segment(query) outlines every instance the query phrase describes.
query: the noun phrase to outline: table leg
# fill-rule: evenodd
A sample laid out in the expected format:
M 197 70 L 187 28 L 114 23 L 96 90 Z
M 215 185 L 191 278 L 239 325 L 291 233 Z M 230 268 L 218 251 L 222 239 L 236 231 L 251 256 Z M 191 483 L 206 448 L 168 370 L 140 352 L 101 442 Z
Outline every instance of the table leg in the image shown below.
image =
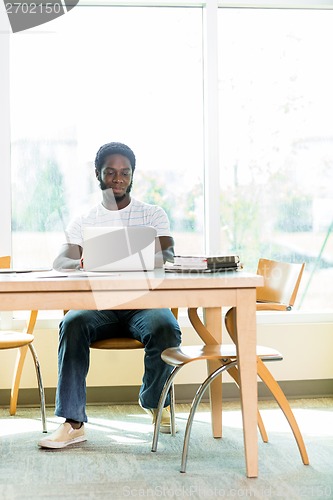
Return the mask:
M 222 375 L 212 382 L 210 386 L 210 400 L 212 424 L 212 430 L 214 438 L 222 438 Z M 207 329 L 214 338 L 217 344 L 222 344 L 222 316 L 220 308 L 205 308 L 205 322 Z M 211 360 L 207 362 L 208 373 L 211 373 L 221 365 L 220 361 Z
M 236 347 L 237 347 L 238 364 L 240 381 L 240 391 L 242 411 L 244 442 L 247 477 L 258 477 L 258 452 L 257 423 L 257 372 L 256 349 L 256 289 L 237 289 L 236 323 L 237 341 Z

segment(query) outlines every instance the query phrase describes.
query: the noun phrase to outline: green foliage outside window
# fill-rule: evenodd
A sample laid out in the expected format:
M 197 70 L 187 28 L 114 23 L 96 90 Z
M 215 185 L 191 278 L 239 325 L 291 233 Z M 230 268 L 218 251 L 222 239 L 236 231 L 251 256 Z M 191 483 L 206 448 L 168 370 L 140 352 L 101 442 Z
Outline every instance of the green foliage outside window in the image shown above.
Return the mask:
M 14 231 L 34 231 L 43 232 L 53 230 L 57 227 L 64 227 L 64 222 L 67 212 L 67 205 L 65 196 L 63 175 L 56 160 L 49 153 L 43 154 L 42 144 L 32 143 L 30 147 L 25 144 L 20 149 L 19 173 L 15 174 L 14 183 L 16 191 L 16 195 L 14 199 L 12 219 L 12 227 Z

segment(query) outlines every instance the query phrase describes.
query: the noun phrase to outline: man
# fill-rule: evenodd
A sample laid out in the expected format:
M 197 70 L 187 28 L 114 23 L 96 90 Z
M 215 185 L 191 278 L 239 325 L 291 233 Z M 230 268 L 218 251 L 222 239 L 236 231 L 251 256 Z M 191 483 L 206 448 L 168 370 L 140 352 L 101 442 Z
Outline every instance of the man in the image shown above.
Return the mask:
M 164 383 L 172 369 L 162 361 L 160 354 L 165 348 L 180 345 L 181 333 L 177 322 L 169 309 L 151 309 L 149 310 L 125 310 L 69 311 L 61 322 L 59 331 L 58 380 L 55 414 L 66 419 L 53 434 L 39 441 L 39 446 L 46 448 L 61 448 L 86 440 L 84 426 L 87 421 L 86 410 L 86 378 L 89 366 L 89 347 L 92 342 L 100 339 L 127 335 L 142 342 L 145 346 L 145 370 L 139 396 L 139 404 L 155 419 L 157 406 Z M 130 195 L 136 161 L 133 151 L 123 143 L 112 142 L 102 146 L 97 153 L 95 161 L 95 173 L 102 192 L 102 202 L 93 208 L 86 214 L 74 220 L 66 230 L 67 242 L 54 262 L 54 268 L 58 270 L 69 269 L 80 269 L 82 265 L 82 238 L 83 228 L 89 226 L 138 226 L 147 225 L 155 227 L 162 252 L 164 261 L 173 259 L 173 238 L 171 237 L 167 215 L 162 208 L 132 199 Z M 170 432 L 170 416 L 167 408 L 163 409 L 161 432 Z

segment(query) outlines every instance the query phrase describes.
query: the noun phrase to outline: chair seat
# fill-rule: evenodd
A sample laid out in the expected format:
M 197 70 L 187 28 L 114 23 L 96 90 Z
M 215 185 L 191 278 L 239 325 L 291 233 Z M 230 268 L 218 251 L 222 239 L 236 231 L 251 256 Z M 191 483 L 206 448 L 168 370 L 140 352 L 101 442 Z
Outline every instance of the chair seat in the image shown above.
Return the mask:
M 122 337 L 116 338 L 109 338 L 93 342 L 90 346 L 91 348 L 100 349 L 140 349 L 144 348 L 144 344 L 137 340 L 132 338 Z
M 164 350 L 161 356 L 166 363 L 173 366 L 180 366 L 193 361 L 202 359 L 209 360 L 215 359 L 228 360 L 237 358 L 236 347 L 234 344 L 218 344 L 216 345 L 206 345 L 188 346 L 174 347 Z M 278 361 L 283 359 L 283 358 L 280 352 L 269 347 L 261 346 L 256 346 L 257 355 L 264 361 Z
M 0 349 L 9 349 L 18 347 L 22 347 L 29 344 L 33 342 L 34 336 L 30 334 L 21 333 L 14 331 L 5 331 L 0 333 Z

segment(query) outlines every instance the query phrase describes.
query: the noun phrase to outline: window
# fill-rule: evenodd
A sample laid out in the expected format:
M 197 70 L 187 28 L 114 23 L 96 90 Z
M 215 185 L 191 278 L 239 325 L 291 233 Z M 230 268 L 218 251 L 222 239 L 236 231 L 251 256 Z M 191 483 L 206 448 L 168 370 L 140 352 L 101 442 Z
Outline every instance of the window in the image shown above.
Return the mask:
M 204 225 L 217 240 L 220 233 L 221 251 L 238 252 L 247 270 L 254 271 L 258 257 L 265 257 L 298 262 L 305 260 L 307 265 L 297 304 L 306 310 L 332 310 L 333 274 L 333 151 L 331 91 L 333 80 L 329 65 L 332 42 L 332 10 L 216 8 L 210 3 L 202 7 L 135 7 L 91 6 L 86 3 L 75 7 L 71 12 L 45 25 L 10 37 L 10 95 L 13 259 L 16 266 L 50 265 L 64 237 L 63 230 L 70 218 L 99 200 L 100 196 L 93 165 L 95 154 L 100 145 L 111 140 L 127 142 L 138 156 L 132 196 L 164 206 L 169 215 L 178 253 L 204 252 Z M 220 166 L 215 185 L 220 185 L 221 204 L 220 224 L 204 210 L 204 173 L 214 180 L 216 166 L 206 159 L 210 143 L 203 144 L 206 130 L 217 134 L 217 123 L 204 119 L 206 89 L 218 112 Z M 217 61 L 219 68 L 219 95 L 215 106 L 215 90 L 210 93 L 207 75 Z M 207 11 L 213 24 L 218 21 L 218 42 L 203 26 Z M 216 201 L 206 190 L 205 208 L 212 207 Z M 204 60 L 202 47 L 208 47 L 210 59 Z
M 202 9 L 87 7 L 76 6 L 69 14 L 40 27 L 11 37 L 12 215 L 13 260 L 16 266 L 51 265 L 60 245 L 64 240 L 63 230 L 70 218 L 100 200 L 100 194 L 94 171 L 94 156 L 102 144 L 115 140 L 128 144 L 137 155 L 137 167 L 134 178 L 133 196 L 164 207 L 170 218 L 177 251 L 186 253 L 194 248 L 203 252 L 203 136 Z
M 333 36 L 332 28 L 333 11 L 254 9 L 219 9 L 219 95 L 221 182 L 221 214 L 222 242 L 232 251 L 240 254 L 247 269 L 254 271 L 259 257 L 298 262 L 306 261 L 306 269 L 299 295 L 298 305 L 305 309 L 332 309 L 333 279 L 333 105 L 331 97 L 333 78 L 329 63 Z

